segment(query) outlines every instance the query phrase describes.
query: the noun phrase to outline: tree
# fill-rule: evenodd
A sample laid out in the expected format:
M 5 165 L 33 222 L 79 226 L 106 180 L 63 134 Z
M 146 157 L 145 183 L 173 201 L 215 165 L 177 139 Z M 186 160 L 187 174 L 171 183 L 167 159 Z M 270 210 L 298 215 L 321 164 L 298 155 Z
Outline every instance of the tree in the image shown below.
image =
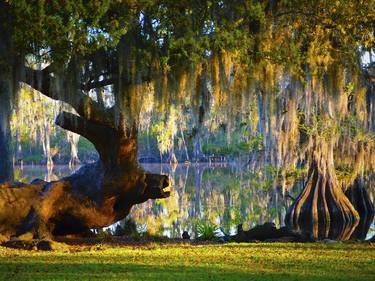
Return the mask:
M 19 66 L 21 70 L 7 73 L 25 73 L 18 79 L 3 78 L 10 85 L 9 81 L 23 81 L 43 94 L 71 105 L 78 114 L 61 112 L 56 121 L 61 127 L 84 136 L 94 144 L 100 155 L 100 162 L 83 168 L 76 174 L 54 183 L 37 182 L 24 188 L 29 199 L 22 208 L 15 203 L 5 210 L 12 209 L 18 217 L 13 220 L 21 224 L 20 229 L 9 227 L 9 223 L 2 223 L 10 234 L 31 228 L 35 236 L 79 232 L 90 227 L 105 226 L 125 216 L 132 205 L 150 198 L 164 197 L 169 194 L 163 190 L 167 183 L 166 177 L 147 174 L 138 168 L 136 157 L 136 135 L 145 92 L 153 91 L 155 98 L 154 112 L 164 114 L 170 109 L 187 103 L 193 113 L 196 136 L 214 110 L 228 116 L 226 123 L 228 138 L 241 108 L 256 92 L 258 100 L 258 120 L 257 129 L 263 137 L 266 157 L 274 160 L 276 121 L 281 119 L 285 136 L 282 156 L 286 164 L 295 163 L 302 149 L 287 158 L 287 148 L 295 148 L 300 143 L 307 149 L 316 136 L 304 141 L 304 135 L 296 133 L 297 109 L 306 115 L 304 122 L 308 124 L 323 111 L 328 112 L 327 118 L 341 117 L 347 113 L 337 102 L 345 97 L 340 89 L 348 78 L 356 83 L 356 91 L 362 86 L 358 52 L 360 47 L 372 48 L 375 16 L 373 1 L 367 1 L 358 6 L 355 1 L 285 1 L 171 1 L 90 1 L 86 7 L 79 2 L 69 1 L 65 5 L 40 3 L 36 5 L 15 1 L 1 3 L 11 18 L 3 18 L 5 23 L 16 21 L 12 28 L 3 23 L 4 34 L 9 34 L 9 44 L 21 45 L 25 53 L 48 60 L 50 65 L 42 69 L 24 67 L 24 56 L 15 55 L 9 57 L 20 58 L 21 64 L 10 63 L 12 67 Z M 101 88 L 111 86 L 114 102 L 114 106 L 106 106 L 102 101 Z M 318 104 L 311 109 L 309 101 L 298 109 L 300 93 L 310 93 Z M 283 92 L 283 96 L 291 99 L 287 106 L 282 102 L 278 104 L 277 90 Z M 26 31 L 16 29 L 25 19 L 33 27 Z M 333 165 L 328 164 L 316 172 L 332 174 Z M 331 157 L 330 150 L 320 149 L 323 160 Z M 328 185 L 337 192 L 339 187 L 334 181 Z M 330 197 L 333 204 L 342 205 L 342 201 Z M 352 208 L 339 208 L 346 216 Z M 344 77 L 339 75 L 344 71 L 351 74 Z M 7 50 L 14 51 L 14 47 L 7 45 Z M 310 167 L 314 164 L 314 158 L 310 158 Z M 357 114 L 367 111 L 361 107 Z M 284 118 L 289 109 L 293 113 Z M 9 103 L 8 96 L 0 94 Z
M 63 65 L 71 58 L 72 54 L 85 54 L 104 45 L 108 46 L 117 42 L 116 38 L 125 32 L 124 20 L 128 17 L 128 13 L 118 14 L 115 18 L 109 17 L 122 12 L 117 9 L 117 4 L 109 3 L 112 1 L 91 1 L 85 4 L 75 1 L 66 1 L 62 3 L 47 3 L 35 1 L 4 1 L 0 1 L 0 32 L 1 49 L 0 62 L 0 94 L 1 106 L 0 129 L 0 182 L 11 180 L 13 176 L 11 160 L 10 134 L 9 117 L 12 109 L 16 102 L 18 86 L 25 74 L 25 66 L 37 67 L 45 63 L 53 62 L 57 64 Z M 97 33 L 97 29 L 104 31 Z
M 11 32 L 10 27 L 2 23 L 7 22 L 11 22 L 11 15 L 2 12 L 0 16 L 1 26 L 0 24 L 1 40 L 0 47 L 1 51 L 0 60 L 1 67 L 0 68 L 0 132 L 0 182 L 2 182 L 13 177 L 10 146 L 10 125 L 8 120 L 10 119 L 11 109 L 14 102 L 16 89 L 14 89 L 15 85 L 13 77 L 13 73 L 18 73 L 20 69 L 18 67 L 17 61 L 14 54 L 15 50 L 14 45 L 11 39 Z M 1 2 L 0 8 L 3 12 L 6 4 Z
M 64 113 L 59 117 L 57 123 L 83 135 L 93 142 L 100 154 L 102 160 L 95 165 L 81 170 L 81 174 L 57 183 L 47 183 L 37 181 L 23 188 L 21 194 L 8 183 L 2 185 L 3 196 L 10 193 L 16 200 L 9 204 L 3 202 L 5 210 L 1 216 L 1 232 L 9 236 L 31 231 L 35 236 L 40 237 L 67 232 L 81 232 L 92 224 L 98 226 L 107 225 L 125 216 L 133 204 L 142 202 L 150 198 L 164 197 L 169 194 L 161 190 L 168 185 L 166 176 L 147 175 L 136 166 L 135 126 L 117 130 L 114 118 L 107 120 L 114 112 L 95 111 L 96 105 L 89 96 L 83 95 L 82 86 L 75 68 L 78 57 L 97 49 L 101 42 L 110 47 L 110 40 L 116 41 L 116 36 L 123 34 L 123 26 L 120 22 L 122 17 L 126 17 L 132 8 L 124 2 L 122 10 L 106 1 L 102 3 L 92 2 L 85 6 L 73 1 L 61 5 L 56 3 L 52 4 L 15 2 L 1 2 L 2 35 L 7 40 L 1 40 L 6 53 L 4 57 L 9 59 L 2 64 L 12 68 L 0 76 L 5 80 L 0 97 L 5 101 L 2 120 L 3 135 L 1 149 L 5 154 L 2 161 L 9 155 L 9 128 L 3 124 L 9 122 L 12 98 L 16 90 L 10 87 L 19 81 L 23 81 L 51 98 L 61 100 L 73 106 L 86 119 L 72 114 Z M 31 54 L 33 59 L 54 61 L 42 70 L 23 65 L 27 54 Z M 82 203 L 85 205 L 86 215 L 80 214 L 85 222 L 80 222 L 80 218 L 75 218 L 75 212 L 66 211 Z M 10 178 L 11 171 L 8 159 L 4 164 L 4 179 Z M 87 216 L 94 207 L 101 210 L 103 220 L 91 212 L 89 222 Z M 62 213 L 49 204 L 53 202 L 55 206 L 60 204 L 65 209 Z M 22 26 L 25 22 L 30 23 L 30 29 L 24 34 Z M 93 109 L 95 113 L 94 122 L 88 117 Z M 81 185 L 85 179 L 90 179 L 91 183 L 87 182 L 83 189 Z M 109 180 L 107 173 L 115 175 L 116 179 Z M 106 30 L 96 33 L 98 25 Z M 49 195 L 42 195 L 44 187 Z M 18 65 L 10 59 L 19 59 Z M 93 136 L 97 133 L 104 133 L 100 136 Z M 16 45 L 21 48 L 16 53 Z M 93 175 L 86 174 L 89 169 Z M 98 24 L 104 17 L 103 24 Z M 12 76 L 13 72 L 20 76 Z M 117 12 L 121 14 L 114 18 Z M 112 33 L 112 26 L 116 26 Z M 59 72 L 59 67 L 64 70 Z M 108 144 L 114 145 L 108 148 Z M 85 190 L 91 194 L 85 194 Z

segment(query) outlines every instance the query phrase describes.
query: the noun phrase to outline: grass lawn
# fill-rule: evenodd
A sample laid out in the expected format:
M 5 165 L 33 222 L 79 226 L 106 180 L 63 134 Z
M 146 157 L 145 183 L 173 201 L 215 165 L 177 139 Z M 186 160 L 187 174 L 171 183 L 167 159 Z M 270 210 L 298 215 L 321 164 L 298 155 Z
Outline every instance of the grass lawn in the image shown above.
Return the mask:
M 159 281 L 170 280 L 187 281 L 203 280 L 326 280 L 364 280 L 368 281 L 375 280 L 375 244 L 360 244 L 338 243 L 334 244 L 256 243 L 252 244 L 197 245 L 181 244 L 151 244 L 140 246 L 108 246 L 72 247 L 68 249 L 52 252 L 16 250 L 0 247 L 0 280 L 133 280 L 155 280 Z

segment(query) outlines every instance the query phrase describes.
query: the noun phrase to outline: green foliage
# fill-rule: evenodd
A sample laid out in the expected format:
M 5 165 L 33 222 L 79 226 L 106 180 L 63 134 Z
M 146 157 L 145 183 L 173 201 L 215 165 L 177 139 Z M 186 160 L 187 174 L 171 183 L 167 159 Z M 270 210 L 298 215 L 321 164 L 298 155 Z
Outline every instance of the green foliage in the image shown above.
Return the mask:
M 93 144 L 85 138 L 81 136 L 78 145 L 78 156 L 81 161 L 86 161 L 91 160 L 98 158 L 98 155 Z
M 31 155 L 27 155 L 23 156 L 22 161 L 23 159 L 24 163 L 32 163 L 37 164 L 41 163 L 41 162 L 44 158 L 42 154 L 35 154 Z
M 340 125 L 340 121 L 338 118 L 334 120 L 325 118 L 324 115 L 317 114 L 313 116 L 312 120 L 309 124 L 303 123 L 299 123 L 298 126 L 299 130 L 303 133 L 309 136 L 315 136 L 323 138 L 327 140 L 331 139 L 335 136 L 339 135 Z
M 86 54 L 104 46 L 108 47 L 116 45 L 122 35 L 125 34 L 131 21 L 130 12 L 131 8 L 126 1 L 111 1 L 105 0 L 85 1 L 65 1 L 61 2 L 57 1 L 14 1 L 10 0 L 5 6 L 6 12 L 13 17 L 13 39 L 16 45 L 26 52 L 38 57 L 43 61 L 48 61 L 52 60 L 64 63 L 73 54 Z
M 293 183 L 300 179 L 305 175 L 307 171 L 306 167 L 300 167 L 302 168 L 298 168 L 286 169 L 285 174 L 285 176 L 287 183 Z M 281 173 L 279 173 L 279 180 L 281 180 Z
M 249 133 L 240 127 L 235 129 L 230 138 L 230 143 L 228 140 L 226 133 L 221 130 L 212 131 L 208 142 L 203 145 L 202 150 L 205 153 L 209 155 L 215 154 L 216 155 L 232 156 L 237 157 L 242 155 L 246 155 L 252 152 L 258 152 L 264 150 L 263 138 L 260 134 L 250 135 L 246 135 Z
M 273 188 L 274 184 L 274 183 L 272 178 L 266 178 L 262 181 L 258 182 L 258 184 L 259 188 L 265 192 L 267 192 L 271 190 Z
M 337 168 L 336 166 L 335 173 L 336 175 L 338 180 L 341 181 L 343 181 L 347 179 L 351 179 L 355 174 L 353 168 L 348 166 L 338 166 Z
M 104 229 L 101 228 L 97 229 L 96 237 L 97 236 L 98 238 L 102 238 L 103 239 L 112 237 L 114 233 L 111 228 Z
M 14 180 L 20 182 L 27 182 L 27 178 L 24 176 L 22 176 L 22 172 L 18 169 L 15 169 L 14 172 Z
M 217 240 L 219 231 L 220 230 L 218 226 L 214 224 L 204 220 L 200 220 L 196 225 L 197 232 L 198 236 L 198 239 L 204 241 L 212 241 Z
M 371 144 L 375 142 L 375 137 L 373 133 L 364 127 L 362 122 L 356 115 L 352 114 L 347 114 L 344 119 L 341 123 L 341 127 L 340 127 L 342 135 L 346 135 L 350 136 L 351 140 L 354 142 L 361 142 L 369 144 Z

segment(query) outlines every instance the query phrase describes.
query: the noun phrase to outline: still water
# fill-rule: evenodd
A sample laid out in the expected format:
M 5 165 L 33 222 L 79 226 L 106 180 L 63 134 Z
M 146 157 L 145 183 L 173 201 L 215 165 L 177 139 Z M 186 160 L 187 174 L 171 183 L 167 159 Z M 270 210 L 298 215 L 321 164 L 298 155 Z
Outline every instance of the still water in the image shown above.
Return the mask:
M 196 226 L 200 221 L 209 222 L 218 226 L 223 232 L 234 235 L 237 224 L 243 224 L 244 229 L 268 222 L 273 222 L 278 227 L 284 226 L 284 220 L 287 208 L 292 204 L 292 198 L 296 198 L 301 190 L 298 186 L 288 192 L 287 197 L 280 189 L 260 175 L 238 165 L 220 164 L 211 165 L 203 164 L 177 165 L 173 166 L 166 164 L 143 164 L 144 169 L 150 172 L 169 175 L 173 182 L 171 198 L 157 200 L 150 200 L 142 204 L 134 206 L 129 216 L 135 221 L 140 232 L 146 231 L 152 234 L 174 237 L 181 237 L 181 233 L 186 229 L 193 237 L 197 235 Z M 35 178 L 39 178 L 49 181 L 58 179 L 72 173 L 68 166 L 55 166 L 53 172 L 48 172 L 46 168 L 41 166 L 26 166 L 22 169 L 16 168 L 16 178 L 21 181 L 28 182 Z M 373 223 L 366 237 L 372 237 L 375 233 L 375 227 Z M 374 191 L 369 189 L 370 197 L 374 199 Z

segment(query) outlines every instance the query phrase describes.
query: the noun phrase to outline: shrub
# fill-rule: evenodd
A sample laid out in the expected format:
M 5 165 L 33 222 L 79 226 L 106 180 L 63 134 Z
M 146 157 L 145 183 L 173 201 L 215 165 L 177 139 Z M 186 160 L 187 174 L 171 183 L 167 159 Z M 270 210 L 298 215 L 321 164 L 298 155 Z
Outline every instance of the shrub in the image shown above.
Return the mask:
M 206 241 L 213 240 L 217 240 L 219 231 L 220 231 L 218 226 L 209 222 L 203 221 L 201 221 L 196 224 L 197 229 L 198 239 Z

